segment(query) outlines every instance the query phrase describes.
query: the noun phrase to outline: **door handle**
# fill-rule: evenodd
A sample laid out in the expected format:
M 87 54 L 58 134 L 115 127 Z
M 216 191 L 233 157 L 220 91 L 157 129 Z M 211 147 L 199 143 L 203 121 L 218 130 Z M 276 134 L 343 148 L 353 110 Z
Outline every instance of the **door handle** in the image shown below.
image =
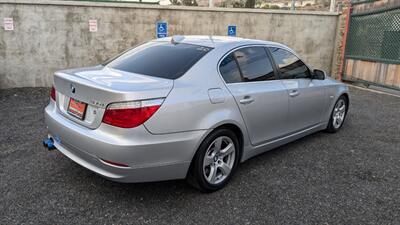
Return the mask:
M 294 97 L 298 96 L 299 94 L 300 93 L 296 90 L 292 90 L 289 92 L 289 96 Z
M 249 96 L 246 96 L 238 102 L 242 103 L 240 104 L 249 104 L 255 101 L 254 100 L 254 99 Z

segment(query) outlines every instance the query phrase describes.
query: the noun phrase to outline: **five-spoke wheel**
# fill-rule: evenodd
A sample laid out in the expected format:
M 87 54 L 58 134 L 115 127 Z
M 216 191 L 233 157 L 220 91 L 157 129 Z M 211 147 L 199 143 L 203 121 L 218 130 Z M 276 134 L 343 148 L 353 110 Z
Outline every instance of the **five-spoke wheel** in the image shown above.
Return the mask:
M 203 165 L 203 173 L 205 177 L 210 184 L 217 184 L 221 182 L 228 177 L 231 172 L 233 166 L 235 161 L 235 150 L 236 152 L 235 146 L 233 142 L 230 137 L 224 136 L 220 136 L 213 141 L 209 146 L 204 156 Z
M 336 132 L 340 129 L 344 122 L 348 108 L 348 99 L 343 95 L 339 97 L 339 98 L 336 102 L 332 111 L 328 126 L 326 130 L 329 132 Z
M 190 171 L 188 175 L 188 182 L 202 191 L 208 192 L 217 190 L 223 187 L 230 179 L 238 164 L 240 147 L 237 135 L 231 130 L 223 128 L 221 129 L 217 129 L 207 136 L 200 146 L 193 160 Z
M 340 127 L 342 124 L 343 123 L 346 112 L 346 104 L 344 99 L 339 99 L 335 105 L 333 115 L 333 126 L 336 128 L 340 128 Z

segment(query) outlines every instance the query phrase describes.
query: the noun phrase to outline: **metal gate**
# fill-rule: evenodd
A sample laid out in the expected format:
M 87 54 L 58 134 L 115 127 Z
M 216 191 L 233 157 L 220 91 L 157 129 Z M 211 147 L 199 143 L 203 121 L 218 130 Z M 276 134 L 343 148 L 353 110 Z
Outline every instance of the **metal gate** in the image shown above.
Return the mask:
M 349 27 L 346 46 L 343 76 L 343 80 L 355 80 L 370 84 L 398 89 L 400 90 L 400 6 L 378 9 L 366 12 L 356 13 L 351 13 L 349 20 Z

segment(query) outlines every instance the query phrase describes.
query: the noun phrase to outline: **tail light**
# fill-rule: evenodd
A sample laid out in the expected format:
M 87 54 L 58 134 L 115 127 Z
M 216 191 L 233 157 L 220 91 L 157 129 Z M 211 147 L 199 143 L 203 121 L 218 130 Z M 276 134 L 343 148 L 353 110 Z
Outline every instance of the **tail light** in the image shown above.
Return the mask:
M 54 87 L 55 86 L 52 86 L 50 94 L 51 99 L 55 101 L 56 101 L 56 91 Z
M 142 124 L 150 118 L 160 107 L 163 102 L 163 97 L 158 99 L 154 99 L 141 101 L 137 101 L 118 103 L 114 103 L 109 105 L 106 110 L 103 117 L 103 122 L 110 125 L 123 128 L 133 128 L 138 126 Z

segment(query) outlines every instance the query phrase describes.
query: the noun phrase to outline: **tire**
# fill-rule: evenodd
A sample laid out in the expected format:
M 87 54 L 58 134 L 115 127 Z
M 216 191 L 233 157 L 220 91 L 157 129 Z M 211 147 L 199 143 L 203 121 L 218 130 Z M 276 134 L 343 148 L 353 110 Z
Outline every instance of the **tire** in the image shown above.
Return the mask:
M 335 104 L 331 113 L 328 125 L 326 129 L 327 132 L 332 133 L 336 133 L 342 126 L 346 118 L 349 105 L 349 102 L 347 98 L 343 95 L 338 98 L 338 99 L 335 103 Z M 341 110 L 342 104 L 344 104 L 344 108 L 342 109 Z
M 224 187 L 229 181 L 237 168 L 240 155 L 240 147 L 238 139 L 234 132 L 228 129 L 223 128 L 214 131 L 205 138 L 194 156 L 187 178 L 188 183 L 203 192 L 211 192 L 216 191 Z

